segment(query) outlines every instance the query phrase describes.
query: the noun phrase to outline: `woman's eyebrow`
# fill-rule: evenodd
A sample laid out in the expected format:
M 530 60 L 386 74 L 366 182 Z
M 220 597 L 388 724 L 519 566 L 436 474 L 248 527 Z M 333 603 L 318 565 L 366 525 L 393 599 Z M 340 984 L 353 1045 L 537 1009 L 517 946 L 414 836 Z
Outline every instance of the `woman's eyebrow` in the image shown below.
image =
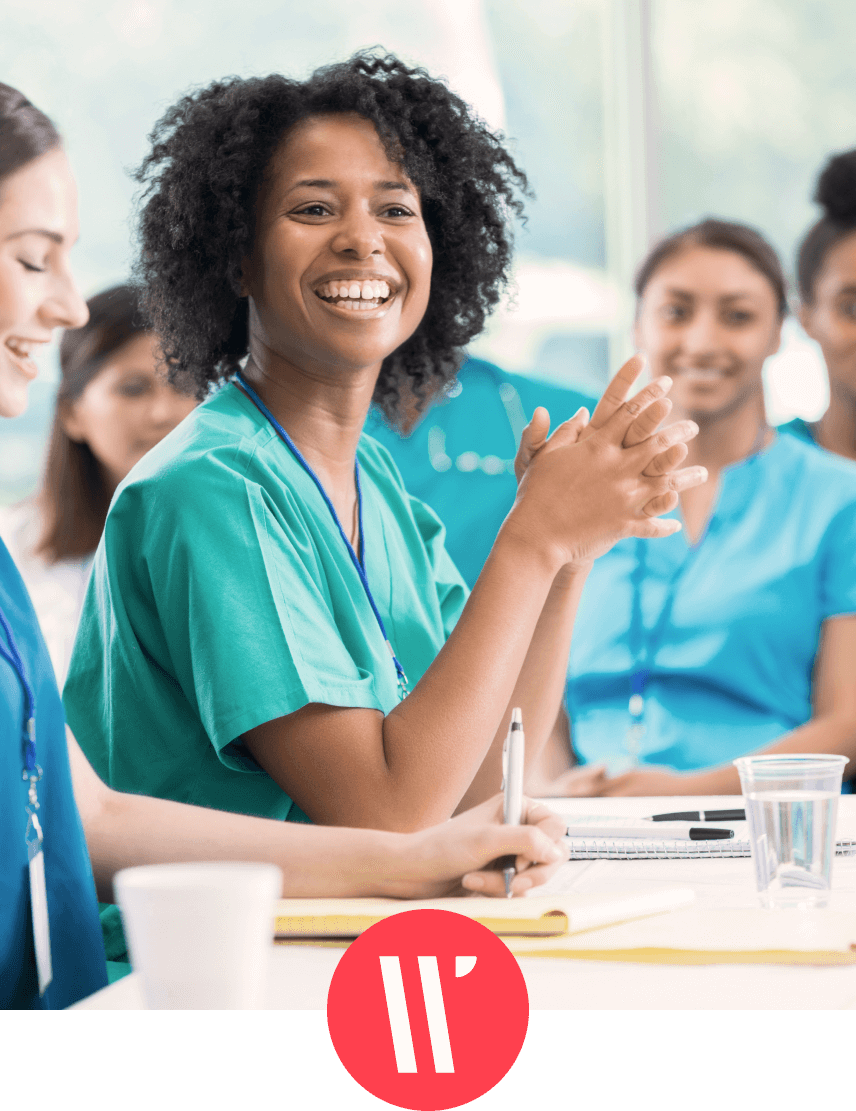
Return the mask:
M 289 188 L 288 192 L 301 188 L 336 189 L 339 183 L 329 179 L 314 179 L 300 179 Z M 374 183 L 373 187 L 376 192 L 393 191 L 412 193 L 414 189 L 403 181 L 380 180 Z
M 59 233 L 45 229 L 37 228 L 31 228 L 12 233 L 6 237 L 6 242 L 29 235 L 37 235 L 45 237 L 60 245 L 64 243 L 64 237 Z

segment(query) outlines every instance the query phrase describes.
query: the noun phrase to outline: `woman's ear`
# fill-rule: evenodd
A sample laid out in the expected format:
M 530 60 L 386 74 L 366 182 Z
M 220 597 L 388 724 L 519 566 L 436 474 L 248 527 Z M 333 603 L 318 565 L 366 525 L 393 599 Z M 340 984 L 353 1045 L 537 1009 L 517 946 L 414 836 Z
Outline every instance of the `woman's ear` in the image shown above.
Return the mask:
M 813 333 L 813 323 L 814 315 L 812 307 L 801 301 L 797 313 L 799 321 L 803 329 L 810 338 L 817 339 Z
M 768 351 L 767 357 L 774 355 L 778 352 L 781 346 L 782 334 L 783 320 L 779 320 L 774 329 Z
M 85 441 L 85 436 L 82 425 L 74 402 L 63 401 L 58 404 L 56 418 L 67 437 L 74 442 L 81 443 Z

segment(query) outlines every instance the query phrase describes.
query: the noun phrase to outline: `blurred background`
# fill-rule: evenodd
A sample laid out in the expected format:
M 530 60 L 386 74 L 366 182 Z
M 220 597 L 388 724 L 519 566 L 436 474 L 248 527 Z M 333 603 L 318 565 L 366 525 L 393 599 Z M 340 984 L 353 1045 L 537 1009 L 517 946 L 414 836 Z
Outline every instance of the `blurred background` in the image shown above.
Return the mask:
M 21 89 L 59 124 L 79 181 L 82 235 L 73 260 L 85 296 L 127 277 L 133 253 L 133 169 L 143 157 L 153 122 L 181 93 L 222 76 L 282 72 L 299 77 L 360 47 L 378 44 L 441 75 L 493 126 L 506 133 L 537 194 L 518 236 L 515 288 L 471 352 L 518 373 L 597 391 L 630 347 L 631 281 L 635 264 L 657 235 L 710 214 L 752 223 L 772 239 L 792 273 L 794 245 L 818 213 L 809 199 L 819 168 L 829 153 L 856 146 L 855 4 L 847 0 L 505 0 L 376 0 L 367 8 L 334 0 L 216 0 L 4 0 L 0 79 Z M 55 350 L 45 353 L 28 414 L 0 430 L 0 505 L 32 493 L 38 479 L 57 377 Z M 768 400 L 772 421 L 818 417 L 827 403 L 822 363 L 794 319 L 788 321 L 782 352 L 768 363 Z

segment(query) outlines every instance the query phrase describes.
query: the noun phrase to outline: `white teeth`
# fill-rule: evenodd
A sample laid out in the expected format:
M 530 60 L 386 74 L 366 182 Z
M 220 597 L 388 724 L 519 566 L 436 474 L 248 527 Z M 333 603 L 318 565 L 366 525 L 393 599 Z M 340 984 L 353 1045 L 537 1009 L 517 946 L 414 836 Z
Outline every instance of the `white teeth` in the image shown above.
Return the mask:
M 26 341 L 11 338 L 6 340 L 6 345 L 15 354 L 20 357 L 25 358 L 29 357 L 34 345 Z
M 317 289 L 317 294 L 322 298 L 327 300 L 343 302 L 347 300 L 359 302 L 369 302 L 384 301 L 390 297 L 390 287 L 387 282 L 378 280 L 367 280 L 362 282 L 348 282 L 332 281 L 324 284 Z

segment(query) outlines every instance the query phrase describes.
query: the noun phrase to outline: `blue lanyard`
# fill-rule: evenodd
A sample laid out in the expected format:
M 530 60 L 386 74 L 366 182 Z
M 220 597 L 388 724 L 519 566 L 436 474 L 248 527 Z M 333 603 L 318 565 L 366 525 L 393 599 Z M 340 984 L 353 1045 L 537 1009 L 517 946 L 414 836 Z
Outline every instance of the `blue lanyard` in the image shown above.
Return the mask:
M 35 712 L 35 695 L 10 626 L 4 613 L 0 609 L 0 624 L 5 634 L 8 644 L 8 648 L 0 644 L 0 656 L 7 661 L 16 674 L 24 693 L 25 711 L 22 734 L 23 762 L 23 781 L 29 780 L 28 801 L 26 808 L 28 823 L 25 836 L 29 847 L 32 840 L 34 848 L 41 847 L 42 832 L 36 813 L 39 808 L 36 785 L 42 776 L 42 770 L 36 761 Z M 35 839 L 31 834 L 32 829 Z
M 664 604 L 646 640 L 642 608 L 642 585 L 647 571 L 646 546 L 650 541 L 636 540 L 636 564 L 631 576 L 632 592 L 632 608 L 629 635 L 631 656 L 634 662 L 630 680 L 631 692 L 628 706 L 631 722 L 627 737 L 627 747 L 633 757 L 638 756 L 638 742 L 644 732 L 644 693 L 654 665 L 654 658 L 661 645 L 670 621 L 681 580 L 694 561 L 708 533 L 716 513 L 714 509 L 701 536 L 689 549 L 687 555 L 669 579 Z M 762 422 L 745 461 L 751 462 L 759 456 L 768 428 L 766 422 Z
M 317 476 L 286 431 L 276 419 L 258 395 L 246 381 L 239 371 L 235 377 L 236 384 L 267 419 L 302 468 L 313 481 L 329 511 L 336 525 L 343 542 L 360 579 L 361 583 L 395 667 L 400 699 L 404 699 L 409 692 L 406 674 L 393 649 L 380 614 L 370 589 L 364 563 L 366 543 L 362 515 L 362 497 L 359 464 L 355 458 L 355 478 L 357 497 L 358 523 L 361 540 L 361 555 L 358 556 L 343 530 L 334 506 Z
M 36 771 L 35 714 L 35 696 L 9 624 L 1 609 L 0 611 L 0 622 L 8 643 L 8 649 L 0 643 L 0 654 L 12 667 L 24 691 L 25 705 L 25 715 L 23 735 L 24 779 Z

